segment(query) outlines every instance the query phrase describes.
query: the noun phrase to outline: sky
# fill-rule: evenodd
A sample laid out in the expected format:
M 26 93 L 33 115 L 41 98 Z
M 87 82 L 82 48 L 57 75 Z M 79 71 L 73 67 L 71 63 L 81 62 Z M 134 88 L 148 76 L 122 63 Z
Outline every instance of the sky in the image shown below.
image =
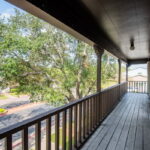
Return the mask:
M 4 17 L 8 18 L 12 15 L 14 14 L 14 8 L 21 10 L 19 11 L 24 11 L 19 8 L 3 0 L 0 0 L 0 17 Z M 140 74 L 147 75 L 146 68 L 147 70 L 147 66 L 146 64 L 143 64 L 139 65 L 132 65 L 130 66 L 130 70 L 134 70 L 133 71 L 129 71 L 129 75 L 133 76 L 131 75 L 136 74 L 134 75 Z
M 5 18 L 11 17 L 9 16 L 14 14 L 14 10 L 15 8 L 21 10 L 19 11 L 24 11 L 19 8 L 3 0 L 0 0 L 0 17 L 7 17 Z

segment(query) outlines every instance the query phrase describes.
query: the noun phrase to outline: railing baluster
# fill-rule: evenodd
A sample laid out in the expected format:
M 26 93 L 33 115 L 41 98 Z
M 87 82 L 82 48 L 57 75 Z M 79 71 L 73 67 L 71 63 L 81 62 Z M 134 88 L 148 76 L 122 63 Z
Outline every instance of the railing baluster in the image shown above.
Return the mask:
M 147 82 L 145 82 L 144 85 L 145 85 L 144 89 L 144 93 L 147 93 Z
M 147 82 L 143 83 L 145 84 L 145 88 L 144 92 L 147 93 Z
M 144 92 L 147 93 L 147 82 L 143 83 L 145 84 L 145 88 Z
M 144 90 L 144 82 L 142 82 L 142 92 L 145 93 Z
M 132 82 L 128 82 L 130 83 L 130 92 L 132 92 L 132 89 L 131 91 L 132 87 Z
M 95 126 L 95 110 L 96 112 L 95 107 L 95 97 L 93 97 L 93 130 Z
M 37 150 L 41 150 L 41 122 L 38 122 L 35 126 L 35 149 Z
M 68 137 L 69 141 L 68 146 L 69 150 L 72 150 L 72 108 L 73 107 L 69 108 L 69 129 L 68 133 L 69 131 L 69 136 Z
M 51 135 L 53 130 L 52 125 L 53 121 L 55 121 L 54 126 L 55 124 L 54 130 L 55 128 L 55 150 L 59 150 L 59 147 L 63 150 L 69 149 L 70 150 L 74 147 L 75 149 L 79 149 L 88 137 L 102 120 L 106 117 L 112 109 L 114 105 L 118 102 L 119 96 L 123 96 L 123 95 L 126 91 L 127 83 L 123 83 L 114 87 L 100 92 L 88 97 L 82 99 L 76 102 L 67 105 L 52 111 L 52 112 L 47 113 L 47 112 L 41 117 L 37 119 L 33 119 L 29 123 L 20 125 L 21 128 L 17 128 L 9 130 L 8 130 L 0 135 L 0 139 L 6 138 L 6 143 L 5 141 L 6 149 L 7 150 L 12 150 L 12 133 L 14 134 L 20 131 L 22 131 L 22 146 L 23 150 L 27 150 L 29 149 L 28 134 L 29 127 L 35 125 L 35 149 L 40 150 L 44 148 L 42 147 L 41 149 L 41 129 L 42 121 L 46 121 L 46 150 L 49 150 L 54 149 L 51 144 Z M 147 82 L 138 82 L 137 87 L 138 85 L 138 90 L 136 91 L 142 91 L 146 90 Z M 129 82 L 128 85 L 130 90 L 131 84 L 134 90 L 135 90 L 135 82 Z M 62 129 L 62 135 L 60 138 L 60 128 Z M 61 137 L 62 139 L 62 143 L 60 147 L 60 139 Z
M 99 95 L 96 96 L 97 106 L 96 104 L 97 110 L 97 126 L 99 123 Z
M 99 111 L 98 107 L 99 105 L 98 100 L 98 96 L 96 96 L 96 107 L 97 111 L 96 120 L 96 127 L 98 124 L 98 122 L 99 118 L 98 120 L 99 115 Z
M 66 150 L 66 139 L 67 141 L 66 136 L 66 126 L 67 128 L 66 123 L 66 110 L 64 110 L 62 116 L 62 150 Z
M 83 142 L 82 141 L 82 104 L 80 102 L 79 107 L 79 133 L 78 131 L 79 137 L 79 143 Z
M 97 96 L 95 96 L 96 104 L 96 126 L 97 128 L 98 120 L 98 106 L 97 108 L 98 105 Z
M 60 119 L 59 114 L 58 112 L 55 116 L 55 150 L 59 150 L 59 117 Z
M 99 95 L 96 96 L 97 100 L 97 125 L 99 125 L 100 116 L 99 118 L 100 114 L 99 111 L 100 113 L 99 101 L 100 103 L 99 99 Z
M 86 125 L 85 121 L 86 123 L 86 102 L 87 101 L 83 102 L 83 138 L 85 138 L 85 135 Z
M 128 92 L 137 93 L 147 93 L 147 81 L 128 81 Z M 125 89 L 124 90 L 125 92 Z
M 94 100 L 93 99 L 95 98 L 92 98 L 91 101 L 92 114 L 92 131 L 94 127 Z
M 92 116 L 93 118 L 92 113 L 92 98 L 90 98 L 89 104 L 90 110 L 89 108 L 90 112 L 89 110 L 90 116 L 89 118 L 90 122 L 90 133 L 92 130 L 92 120 L 93 120 Z
M 50 117 L 46 119 L 46 150 L 51 150 L 51 117 Z
M 90 132 L 90 104 L 89 106 L 90 102 L 90 99 L 88 99 L 87 102 L 87 136 Z
M 100 93 L 99 96 L 99 106 L 100 112 L 99 110 L 100 114 L 100 118 L 99 122 L 103 121 L 102 120 L 102 93 Z
M 77 148 L 77 143 L 78 145 L 77 140 L 78 142 L 77 135 L 78 137 L 77 132 L 78 125 L 77 127 L 77 121 L 78 117 L 77 119 L 78 113 L 77 114 L 78 111 L 77 110 L 78 108 L 76 104 L 74 107 L 74 148 Z
M 22 132 L 22 149 L 24 150 L 28 150 L 28 127 L 25 127 Z
M 102 120 L 104 116 L 104 113 L 103 108 L 104 110 L 103 103 L 104 97 L 104 93 L 102 93 L 101 96 L 101 120 Z
M 94 96 L 94 111 L 95 109 L 94 114 L 95 118 L 94 116 L 95 119 L 94 120 L 94 129 L 96 126 L 97 113 L 96 102 L 96 96 Z
M 138 84 L 139 82 L 139 93 L 141 93 L 141 89 L 140 84 L 141 82 L 139 80 Z
M 5 142 L 5 146 L 6 150 L 12 150 L 12 135 L 10 135 L 6 137 Z
M 93 118 L 94 116 L 93 125 L 93 130 L 95 127 L 95 123 L 96 125 L 95 121 L 96 123 L 96 109 L 95 105 L 96 107 L 95 95 L 93 98 Z

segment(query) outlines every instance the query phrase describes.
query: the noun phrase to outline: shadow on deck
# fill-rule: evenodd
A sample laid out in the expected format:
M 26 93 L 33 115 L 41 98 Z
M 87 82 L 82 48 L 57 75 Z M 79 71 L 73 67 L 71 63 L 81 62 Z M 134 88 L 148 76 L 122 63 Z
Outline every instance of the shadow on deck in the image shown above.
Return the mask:
M 101 125 L 95 132 L 82 148 L 82 150 L 150 150 L 150 102 L 148 98 L 147 94 L 127 93 L 123 98 L 122 100 L 108 117 L 105 119 Z

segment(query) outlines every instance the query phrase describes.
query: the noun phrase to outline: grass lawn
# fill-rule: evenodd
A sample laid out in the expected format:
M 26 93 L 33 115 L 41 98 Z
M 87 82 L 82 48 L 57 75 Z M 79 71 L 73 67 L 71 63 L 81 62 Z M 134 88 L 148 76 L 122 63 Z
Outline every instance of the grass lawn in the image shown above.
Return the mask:
M 7 96 L 3 95 L 0 94 L 0 100 L 4 100 L 8 98 Z
M 6 109 L 0 108 L 0 114 L 1 114 L 7 111 Z
M 59 129 L 59 145 L 62 146 L 62 129 L 63 128 Z M 69 147 L 69 142 L 68 131 L 65 133 L 67 134 L 66 137 L 66 149 L 68 150 L 69 149 L 68 145 Z M 55 142 L 55 134 L 54 132 L 51 136 L 51 140 L 54 144 Z M 74 142 L 74 138 L 72 138 L 72 145 Z
M 19 94 L 14 92 L 15 93 L 9 93 L 10 95 L 15 96 L 19 96 Z
M 62 147 L 62 129 L 59 129 L 59 143 Z M 54 144 L 55 142 L 55 134 L 54 132 L 51 136 L 51 140 Z M 66 146 L 68 150 L 68 145 L 69 139 L 67 135 L 66 138 Z
M 105 83 L 102 83 L 102 89 L 103 89 L 107 88 L 116 84 L 118 84 L 118 82 L 114 80 L 115 81 L 111 80 L 109 80 Z

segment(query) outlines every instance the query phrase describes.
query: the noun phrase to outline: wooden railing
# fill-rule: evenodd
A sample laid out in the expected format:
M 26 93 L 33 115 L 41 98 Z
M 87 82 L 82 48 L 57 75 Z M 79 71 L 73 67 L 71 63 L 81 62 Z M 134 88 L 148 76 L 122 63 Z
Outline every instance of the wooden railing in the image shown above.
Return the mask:
M 128 81 L 128 92 L 139 93 L 147 93 L 147 81 Z
M 18 141 L 23 141 L 20 144 L 20 149 L 27 150 L 35 145 L 35 150 L 53 150 L 64 149 L 62 150 L 70 149 L 68 150 L 75 149 L 79 149 L 86 141 L 94 131 L 111 111 L 112 111 L 115 105 L 119 102 L 121 97 L 126 93 L 127 89 L 127 83 L 122 83 L 109 88 L 105 89 L 101 92 L 91 95 L 79 100 L 73 102 L 61 107 L 57 108 L 35 117 L 16 124 L 4 129 L 0 130 L 0 140 L 5 144 L 1 144 L 1 148 L 4 145 L 6 150 L 12 150 L 17 144 L 17 139 L 12 137 L 19 132 L 21 133 L 21 140 L 18 139 Z M 31 127 L 34 127 L 34 141 L 36 142 L 31 142 L 30 139 L 31 135 L 30 130 Z M 45 132 L 45 135 L 42 133 Z M 43 139 L 45 139 L 44 141 L 43 143 Z

